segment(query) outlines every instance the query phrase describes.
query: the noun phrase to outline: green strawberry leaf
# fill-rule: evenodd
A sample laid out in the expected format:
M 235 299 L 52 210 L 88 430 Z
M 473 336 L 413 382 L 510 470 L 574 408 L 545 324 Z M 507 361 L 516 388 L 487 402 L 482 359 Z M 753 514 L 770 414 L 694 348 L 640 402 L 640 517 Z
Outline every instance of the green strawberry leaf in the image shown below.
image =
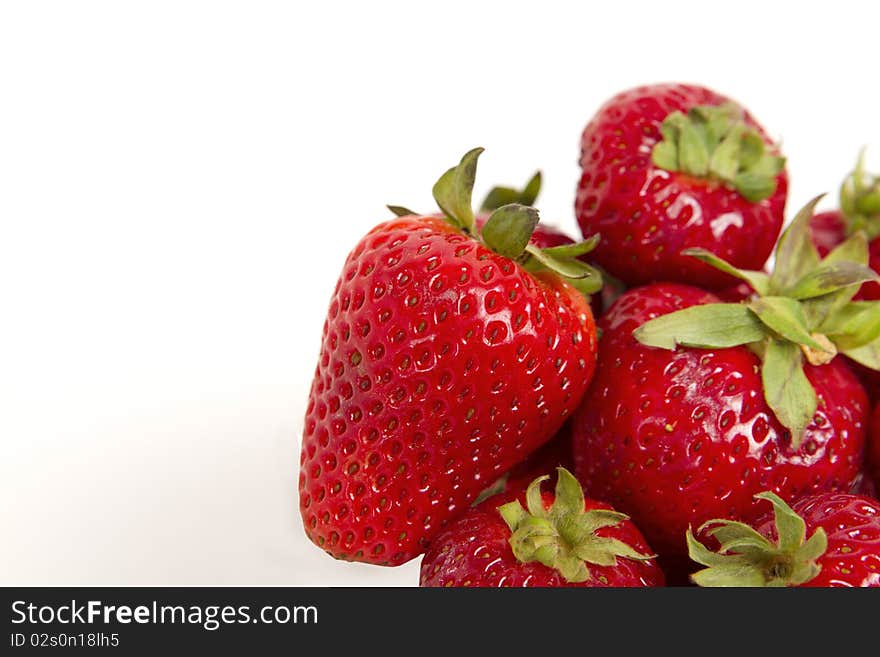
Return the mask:
M 793 446 L 798 447 L 802 441 L 804 432 L 816 413 L 818 403 L 815 391 L 804 373 L 802 354 L 798 346 L 792 342 L 776 339 L 770 339 L 767 344 L 762 364 L 762 378 L 766 401 L 782 425 L 791 432 Z
M 880 303 L 872 302 L 850 302 L 844 306 L 824 323 L 819 330 L 825 334 L 837 345 L 838 349 L 845 351 L 863 346 L 877 339 L 880 335 Z
M 735 179 L 740 163 L 740 151 L 745 128 L 743 124 L 735 124 L 723 138 L 715 149 L 710 161 L 710 172 L 723 181 Z
M 514 202 L 494 210 L 482 228 L 481 235 L 483 242 L 493 251 L 508 258 L 514 259 L 518 257 L 524 252 L 539 221 L 538 210 Z
M 598 292 L 603 287 L 603 278 L 601 272 L 594 267 L 582 261 L 577 257 L 592 250 L 599 241 L 599 236 L 595 235 L 589 239 L 576 244 L 564 245 L 556 247 L 541 248 L 529 243 L 524 249 L 528 256 L 523 262 L 523 266 L 529 271 L 534 273 L 543 270 L 550 270 L 562 276 L 566 281 L 585 296 L 589 296 Z
M 540 192 L 542 181 L 542 174 L 538 170 L 529 180 L 523 189 L 516 189 L 511 187 L 501 186 L 497 186 L 491 189 L 481 204 L 481 211 L 486 212 L 490 212 L 508 204 L 515 203 L 527 206 L 533 206 Z
M 747 200 L 753 203 L 756 203 L 772 195 L 776 188 L 776 180 L 763 174 L 744 171 L 736 175 L 733 182 L 734 188 Z
M 675 171 L 679 169 L 678 154 L 678 147 L 673 143 L 664 141 L 657 144 L 652 151 L 652 163 L 659 168 L 670 171 Z
M 484 148 L 475 148 L 465 154 L 458 165 L 447 170 L 435 184 L 432 191 L 436 202 L 445 215 L 458 227 L 470 234 L 474 233 L 475 218 L 472 207 L 472 192 L 475 180 L 478 159 Z
M 880 277 L 869 267 L 853 262 L 844 261 L 827 263 L 823 261 L 819 266 L 805 275 L 787 291 L 787 296 L 796 299 L 807 299 L 825 295 L 847 287 L 858 286 L 867 281 L 880 281 Z
M 869 265 L 869 247 L 867 237 L 863 231 L 856 231 L 843 242 L 835 247 L 832 251 L 828 253 L 822 261 L 822 264 L 844 262 L 849 262 L 864 265 Z
M 770 544 L 769 540 L 745 523 L 734 521 L 728 521 L 714 526 L 707 532 L 719 542 L 722 551 L 729 552 L 734 550 L 746 556 L 766 550 Z M 711 521 L 702 527 L 715 524 Z
M 573 259 L 563 258 L 557 258 L 551 255 L 546 254 L 544 250 L 532 244 L 528 244 L 525 249 L 528 254 L 546 268 L 559 274 L 566 278 L 576 279 L 588 276 L 584 263 Z
M 764 295 L 768 294 L 769 281 L 769 275 L 761 271 L 745 270 L 739 269 L 707 250 L 700 248 L 688 248 L 681 251 L 682 255 L 686 255 L 694 257 L 718 270 L 745 281 L 760 295 Z
M 765 579 L 759 570 L 747 563 L 739 564 L 734 563 L 701 570 L 691 575 L 692 581 L 700 587 L 759 587 L 765 585 Z
M 390 205 L 386 205 L 386 208 L 392 212 L 395 216 L 400 217 L 407 216 L 416 215 L 419 214 L 407 208 L 402 206 Z
M 693 306 L 652 319 L 635 330 L 632 335 L 643 345 L 672 350 L 678 345 L 689 347 L 708 348 L 721 348 L 737 346 L 762 340 L 767 334 L 766 328 L 754 313 L 746 305 L 730 303 L 718 303 Z
M 784 297 L 766 296 L 757 298 L 750 302 L 748 306 L 766 326 L 787 340 L 797 344 L 806 345 L 821 351 L 827 350 L 812 337 L 807 327 L 806 318 L 801 304 L 797 300 Z
M 758 164 L 764 154 L 766 147 L 764 141 L 758 133 L 754 131 L 747 131 L 743 136 L 740 146 L 740 169 L 744 171 L 750 170 Z
M 584 263 L 580 265 L 585 275 L 577 278 L 567 278 L 566 281 L 585 296 L 589 296 L 597 293 L 603 288 L 603 278 L 602 274 L 598 269 Z
M 855 285 L 841 287 L 833 292 L 816 297 L 805 299 L 803 304 L 809 327 L 820 326 L 819 331 L 823 333 L 830 333 L 830 329 L 824 328 L 825 323 L 833 320 L 858 292 L 859 287 Z M 832 250 L 821 262 L 821 266 L 846 262 L 864 265 L 868 264 L 868 248 L 867 241 L 863 232 L 859 231 Z
M 818 266 L 820 261 L 819 255 L 812 240 L 809 224 L 817 204 L 822 197 L 818 196 L 812 200 L 803 208 L 797 214 L 787 229 L 782 233 L 775 252 L 776 260 L 774 270 L 770 277 L 768 294 L 783 295 L 804 277 Z
M 858 347 L 841 350 L 845 355 L 857 362 L 870 369 L 880 371 L 880 339 L 876 339 L 868 343 Z
M 589 239 L 576 243 L 543 248 L 542 252 L 555 258 L 576 258 L 589 252 L 593 251 L 601 239 L 600 234 L 594 234 Z
M 792 551 L 798 549 L 806 539 L 806 525 L 803 519 L 798 515 L 776 494 L 770 491 L 756 494 L 754 498 L 768 501 L 773 505 L 774 521 L 778 537 L 777 542 L 780 549 L 786 551 Z
M 679 159 L 682 169 L 691 175 L 703 178 L 708 173 L 710 156 L 709 149 L 704 136 L 694 123 L 690 121 L 681 123 L 679 139 Z

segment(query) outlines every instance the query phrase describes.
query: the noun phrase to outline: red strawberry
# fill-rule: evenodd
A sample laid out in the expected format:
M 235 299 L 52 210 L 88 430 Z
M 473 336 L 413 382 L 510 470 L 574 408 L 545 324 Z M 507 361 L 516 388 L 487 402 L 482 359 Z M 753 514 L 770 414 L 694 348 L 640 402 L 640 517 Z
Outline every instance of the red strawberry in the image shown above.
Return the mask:
M 595 327 L 587 301 L 577 289 L 592 290 L 593 272 L 577 259 L 585 244 L 542 250 L 527 243 L 538 218 L 534 209 L 514 204 L 496 210 L 477 234 L 470 200 L 479 149 L 473 150 L 438 180 L 433 192 L 446 217 L 404 216 L 378 225 L 361 240 L 348 257 L 330 304 L 305 420 L 299 484 L 301 513 L 308 537 L 334 557 L 395 566 L 417 556 L 447 521 L 464 511 L 485 486 L 552 437 L 579 402 L 593 373 L 596 345 Z
M 421 564 L 420 585 L 425 587 L 462 586 L 487 587 L 616 587 L 663 586 L 664 577 L 642 535 L 626 517 L 605 504 L 584 498 L 581 488 L 573 476 L 563 468 L 559 468 L 555 493 L 542 492 L 541 483 L 551 477 L 543 476 L 535 479 L 528 487 L 507 495 L 493 497 L 472 508 L 445 529 L 432 543 Z
M 757 521 L 754 529 L 744 524 L 727 520 L 712 520 L 702 529 L 720 545 L 719 553 L 711 552 L 688 531 L 687 538 L 691 556 L 695 561 L 708 567 L 691 576 L 701 586 L 798 587 L 880 587 L 880 502 L 866 497 L 842 493 L 823 493 L 799 498 L 790 506 L 773 493 L 765 492 L 755 497 L 772 503 L 773 511 Z
M 658 281 L 699 282 L 703 287 L 715 289 L 732 285 L 732 278 L 680 254 L 684 248 L 706 247 L 740 268 L 761 269 L 771 251 L 782 226 L 787 190 L 787 175 L 777 149 L 746 110 L 728 98 L 703 87 L 680 84 L 662 84 L 635 88 L 617 95 L 604 104 L 583 131 L 581 143 L 581 176 L 577 191 L 576 214 L 584 236 L 602 234 L 602 241 L 592 257 L 600 266 L 630 286 Z
M 810 246 L 807 227 L 812 207 L 805 209 L 781 238 L 775 273 L 741 272 L 703 252 L 698 257 L 750 279 L 759 293 L 750 303 L 718 304 L 714 296 L 698 288 L 660 283 L 625 292 L 599 323 L 602 336 L 596 378 L 571 423 L 576 472 L 589 494 L 630 515 L 662 557 L 684 555 L 684 531 L 691 522 L 697 524 L 714 517 L 754 519 L 753 494 L 770 489 L 788 500 L 810 491 L 847 491 L 860 470 L 868 418 L 865 392 L 842 358 L 832 358 L 837 343 L 843 352 L 867 338 L 842 318 L 859 316 L 863 306 L 847 302 L 866 275 L 866 268 L 856 263 L 819 262 Z M 857 242 L 846 245 L 856 256 Z M 827 273 L 840 274 L 835 283 Z

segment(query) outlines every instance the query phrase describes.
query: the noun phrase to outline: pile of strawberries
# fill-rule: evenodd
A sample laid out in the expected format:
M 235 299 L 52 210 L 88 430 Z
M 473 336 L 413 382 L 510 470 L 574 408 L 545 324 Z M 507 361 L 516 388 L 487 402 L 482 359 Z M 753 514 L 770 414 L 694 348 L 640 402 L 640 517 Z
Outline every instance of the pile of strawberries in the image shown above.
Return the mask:
M 433 186 L 440 213 L 424 214 L 389 205 L 397 217 L 375 226 L 349 254 L 331 300 L 305 420 L 299 484 L 301 512 L 307 537 L 335 558 L 394 567 L 422 555 L 422 586 L 650 586 L 693 583 L 703 586 L 880 586 L 880 404 L 880 183 L 859 164 L 842 185 L 839 211 L 814 213 L 818 198 L 799 211 L 782 233 L 789 177 L 779 148 L 743 106 L 708 89 L 689 84 L 642 86 L 617 95 L 602 106 L 583 131 L 575 213 L 585 241 L 576 242 L 537 221 L 538 174 L 523 190 L 495 187 L 476 213 L 471 198 L 480 149 L 470 151 Z

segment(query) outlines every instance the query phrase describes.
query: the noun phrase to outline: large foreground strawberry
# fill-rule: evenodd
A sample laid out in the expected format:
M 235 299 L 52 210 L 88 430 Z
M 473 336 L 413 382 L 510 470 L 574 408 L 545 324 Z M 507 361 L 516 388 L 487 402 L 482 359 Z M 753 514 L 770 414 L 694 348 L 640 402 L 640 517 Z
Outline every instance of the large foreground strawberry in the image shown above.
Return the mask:
M 596 345 L 595 325 L 584 293 L 594 292 L 598 276 L 577 258 L 590 248 L 591 243 L 542 249 L 528 242 L 538 219 L 534 209 L 512 203 L 495 210 L 478 232 L 471 206 L 471 192 L 480 148 L 473 150 L 438 180 L 433 193 L 445 217 L 407 215 L 381 224 L 362 239 L 348 256 L 330 304 L 305 420 L 299 481 L 301 514 L 309 538 L 336 558 L 395 565 L 417 556 L 448 520 L 464 511 L 481 490 L 552 437 L 577 406 L 593 373 Z
M 631 290 L 622 295 L 598 324 L 603 332 L 596 378 L 571 424 L 576 471 L 588 494 L 630 515 L 661 556 L 679 558 L 685 554 L 684 531 L 715 516 L 746 520 L 756 517 L 753 495 L 769 489 L 787 500 L 812 491 L 848 491 L 861 469 L 868 416 L 866 394 L 843 358 L 833 356 L 838 351 L 870 361 L 879 343 L 871 320 L 880 309 L 877 304 L 850 301 L 858 286 L 873 275 L 864 265 L 866 255 L 864 235 L 856 235 L 820 262 L 807 232 L 813 204 L 801 212 L 779 242 L 774 273 L 739 271 L 702 250 L 693 255 L 749 281 L 758 294 L 745 303 L 718 304 L 716 296 L 695 287 L 661 283 Z
M 867 497 L 842 493 L 823 493 L 799 498 L 790 506 L 772 492 L 765 492 L 755 496 L 772 504 L 773 511 L 757 521 L 754 528 L 742 523 L 726 520 L 711 520 L 701 530 L 719 544 L 719 551 L 714 553 L 688 531 L 687 537 L 691 558 L 707 567 L 691 576 L 700 586 L 799 587 L 880 587 L 880 502 Z
M 658 281 L 699 282 L 703 287 L 715 289 L 730 285 L 734 279 L 680 253 L 684 248 L 705 247 L 740 268 L 759 269 L 764 265 L 782 226 L 787 190 L 787 176 L 777 148 L 743 107 L 718 93 L 696 85 L 662 84 L 635 88 L 615 96 L 602 107 L 585 128 L 581 141 L 581 175 L 576 198 L 576 215 L 584 236 L 602 234 L 602 243 L 591 256 L 599 265 L 630 286 Z
M 558 468 L 555 493 L 542 492 L 541 483 L 551 478 L 545 475 L 534 480 L 527 488 L 489 498 L 449 525 L 432 543 L 421 564 L 420 585 L 437 587 L 462 586 L 485 587 L 557 587 L 561 586 L 610 587 L 663 586 L 664 577 L 643 537 L 633 523 L 607 505 L 585 498 L 578 482 L 565 468 Z

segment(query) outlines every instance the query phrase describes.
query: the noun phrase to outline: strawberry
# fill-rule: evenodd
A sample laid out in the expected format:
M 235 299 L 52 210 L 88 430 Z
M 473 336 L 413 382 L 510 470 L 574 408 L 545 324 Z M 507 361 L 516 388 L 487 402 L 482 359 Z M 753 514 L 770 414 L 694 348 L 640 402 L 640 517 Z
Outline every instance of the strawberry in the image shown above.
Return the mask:
M 337 558 L 396 566 L 418 555 L 446 522 L 463 511 L 490 482 L 549 440 L 580 402 L 595 366 L 596 336 L 592 315 L 583 293 L 595 292 L 598 275 L 578 258 L 596 242 L 542 249 L 528 243 L 538 218 L 535 209 L 512 203 L 495 210 L 478 232 L 470 201 L 479 149 L 474 149 L 435 183 L 434 194 L 444 217 L 407 215 L 379 224 L 355 246 L 345 263 L 330 304 L 305 419 L 299 480 L 300 510 L 308 538 Z
M 555 493 L 542 492 L 541 485 L 549 476 L 538 477 L 527 488 L 491 498 L 472 508 L 441 532 L 432 543 L 421 564 L 420 585 L 425 587 L 462 586 L 487 587 L 616 587 L 663 586 L 664 577 L 641 533 L 626 517 L 605 504 L 584 498 L 582 489 L 572 474 L 564 468 L 558 468 Z
M 877 304 L 849 301 L 860 283 L 873 276 L 863 263 L 866 258 L 864 237 L 854 236 L 821 262 L 809 240 L 808 224 L 815 202 L 800 212 L 779 242 L 774 273 L 742 271 L 699 249 L 689 253 L 750 282 L 757 294 L 746 303 L 719 303 L 713 294 L 691 286 L 656 284 L 627 291 L 599 322 L 602 335 L 596 378 L 571 422 L 576 473 L 590 495 L 630 515 L 659 554 L 672 560 L 685 554 L 684 533 L 688 525 L 720 516 L 748 521 L 755 513 L 752 495 L 768 489 L 788 500 L 812 491 L 848 491 L 861 467 L 868 417 L 866 394 L 844 360 L 832 357 L 836 351 L 846 354 L 871 352 L 880 345 L 870 321 L 880 309 Z
M 864 153 L 861 153 L 854 170 L 846 178 L 841 186 L 840 197 L 840 209 L 818 213 L 813 218 L 811 222 L 812 238 L 820 255 L 825 255 L 857 231 L 864 230 L 869 238 L 869 266 L 876 272 L 880 272 L 880 177 L 870 175 L 865 172 L 864 161 Z M 871 400 L 880 400 L 880 373 L 856 363 L 853 368 L 865 386 Z M 865 282 L 855 296 L 855 300 L 880 300 L 880 285 L 876 282 Z
M 771 251 L 782 226 L 788 179 L 776 146 L 742 106 L 705 87 L 680 84 L 660 84 L 630 89 L 607 101 L 587 125 L 581 138 L 581 172 L 575 207 L 577 218 L 584 236 L 602 233 L 602 242 L 591 257 L 602 267 L 629 286 L 661 281 L 689 283 L 696 280 L 708 290 L 731 286 L 733 278 L 680 254 L 683 248 L 710 248 L 737 267 L 761 269 Z
M 692 559 L 706 568 L 695 573 L 691 579 L 701 586 L 795 587 L 880 587 L 880 502 L 866 497 L 842 493 L 822 493 L 799 498 L 790 506 L 772 492 L 763 492 L 754 497 L 772 503 L 773 511 L 758 520 L 754 528 L 739 522 L 727 520 L 712 520 L 701 529 L 720 545 L 719 552 L 712 552 L 688 530 L 687 541 Z

